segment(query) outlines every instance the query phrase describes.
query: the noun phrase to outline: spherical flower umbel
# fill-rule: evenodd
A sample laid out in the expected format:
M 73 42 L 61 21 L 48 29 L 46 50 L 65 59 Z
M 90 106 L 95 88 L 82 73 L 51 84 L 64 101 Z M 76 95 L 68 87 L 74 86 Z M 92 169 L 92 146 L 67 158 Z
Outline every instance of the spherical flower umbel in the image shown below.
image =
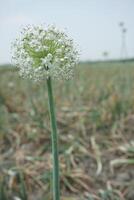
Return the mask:
M 12 60 L 13 58 L 13 63 L 19 68 L 20 74 L 24 77 L 26 77 L 32 79 L 36 81 L 44 80 L 46 78 L 50 77 L 60 79 L 70 79 L 73 75 L 74 68 L 78 61 L 78 52 L 74 46 L 72 39 L 69 39 L 65 32 L 59 30 L 54 26 L 48 26 L 46 29 L 42 26 L 28 26 L 22 30 L 21 35 L 18 39 L 16 39 L 12 47 L 13 53 Z

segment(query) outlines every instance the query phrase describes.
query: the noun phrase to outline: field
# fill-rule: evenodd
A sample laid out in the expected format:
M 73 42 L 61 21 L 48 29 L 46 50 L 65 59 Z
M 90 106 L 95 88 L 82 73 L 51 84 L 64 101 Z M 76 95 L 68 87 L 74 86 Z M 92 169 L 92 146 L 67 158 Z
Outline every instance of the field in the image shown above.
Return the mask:
M 61 81 L 57 82 L 53 81 L 59 137 L 59 141 L 61 188 L 62 200 L 134 200 L 134 62 L 99 62 L 97 63 L 81 63 L 76 69 L 76 73 L 74 79 L 67 82 Z M 52 162 L 50 136 L 50 132 L 47 97 L 46 82 L 39 85 L 34 84 L 19 77 L 17 70 L 10 67 L 1 67 L 0 70 L 0 162 L 0 200 L 12 199 L 16 196 L 23 200 L 52 200 L 51 183 L 51 176 Z

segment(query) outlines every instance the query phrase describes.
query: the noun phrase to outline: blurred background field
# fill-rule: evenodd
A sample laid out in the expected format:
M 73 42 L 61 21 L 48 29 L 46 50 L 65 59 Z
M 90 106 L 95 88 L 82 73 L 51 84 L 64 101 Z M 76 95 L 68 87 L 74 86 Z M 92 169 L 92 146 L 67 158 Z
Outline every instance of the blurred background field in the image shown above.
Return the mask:
M 87 62 L 80 63 L 76 68 L 76 73 L 74 79 L 68 82 L 54 82 L 54 90 L 57 113 L 57 118 L 59 134 L 60 167 L 61 171 L 61 186 L 62 200 L 134 200 L 134 116 L 134 62 L 127 61 L 123 62 L 119 61 L 111 62 L 95 62 L 91 63 Z M 46 86 L 45 82 L 39 85 L 31 83 L 30 81 L 24 80 L 19 77 L 17 70 L 10 66 L 1 66 L 0 71 L 0 168 L 0 200 L 12 199 L 16 196 L 23 200 L 51 200 L 52 196 L 51 187 L 51 171 L 52 167 L 51 156 L 50 129 L 48 111 Z

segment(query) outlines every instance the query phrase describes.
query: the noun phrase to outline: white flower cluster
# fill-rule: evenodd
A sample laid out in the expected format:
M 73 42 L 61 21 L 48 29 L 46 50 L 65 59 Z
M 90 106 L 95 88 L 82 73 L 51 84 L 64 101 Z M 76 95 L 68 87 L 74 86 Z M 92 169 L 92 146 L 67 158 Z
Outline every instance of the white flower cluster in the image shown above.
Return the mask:
M 49 77 L 60 79 L 69 79 L 73 76 L 73 72 L 74 68 L 78 61 L 78 51 L 75 49 L 73 41 L 70 39 L 68 37 L 63 31 L 59 31 L 56 27 L 52 26 L 48 26 L 45 30 L 43 26 L 28 26 L 22 30 L 20 38 L 16 39 L 12 47 L 13 57 L 12 55 L 13 62 L 19 69 L 21 75 L 28 78 L 32 79 L 36 81 L 39 81 Z

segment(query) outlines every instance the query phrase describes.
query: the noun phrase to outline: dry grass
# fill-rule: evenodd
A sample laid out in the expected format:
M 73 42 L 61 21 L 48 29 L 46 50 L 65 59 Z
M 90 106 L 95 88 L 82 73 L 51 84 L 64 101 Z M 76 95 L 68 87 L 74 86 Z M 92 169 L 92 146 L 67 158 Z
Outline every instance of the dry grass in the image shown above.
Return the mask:
M 134 130 L 133 126 L 134 122 L 134 98 L 133 94 L 134 88 L 134 63 L 110 63 L 82 64 L 77 67 L 74 80 L 67 82 L 54 82 L 55 99 L 57 108 L 57 117 L 59 134 L 61 181 L 61 186 L 62 200 L 134 200 L 134 194 L 133 190 L 134 186 Z M 50 133 L 47 100 L 47 95 L 45 83 L 41 85 L 30 84 L 31 82 L 21 79 L 16 71 L 12 69 L 1 69 L 0 74 L 0 148 L 1 155 L 0 160 L 1 183 L 4 180 L 4 186 L 9 199 L 13 199 L 14 196 L 20 196 L 25 200 L 25 194 L 20 193 L 20 187 L 22 182 L 19 175 L 20 170 L 22 172 L 28 197 L 28 200 L 51 200 L 51 168 L 52 170 Z

